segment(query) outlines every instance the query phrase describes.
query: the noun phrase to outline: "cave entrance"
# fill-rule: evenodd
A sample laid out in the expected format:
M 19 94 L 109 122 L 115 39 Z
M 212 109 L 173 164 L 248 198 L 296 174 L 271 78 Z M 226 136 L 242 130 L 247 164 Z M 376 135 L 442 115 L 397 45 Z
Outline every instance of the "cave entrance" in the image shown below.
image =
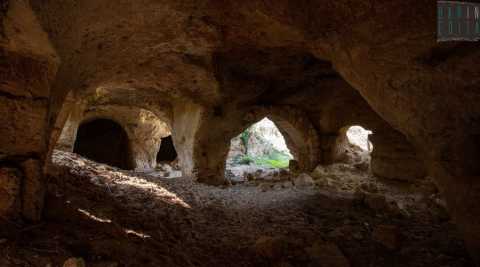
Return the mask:
M 181 169 L 177 160 L 178 156 L 174 145 L 173 140 L 171 135 L 161 138 L 160 147 L 156 159 L 157 163 L 156 170 L 160 177 L 169 178 L 181 177 L 182 175 Z
M 278 175 L 280 169 L 285 169 L 289 167 L 289 162 L 293 157 L 281 132 L 274 123 L 269 118 L 265 118 L 247 128 L 240 134 L 232 139 L 230 143 L 230 147 L 226 162 L 226 177 L 232 180 L 237 180 L 244 181 L 249 177 L 256 176 L 255 178 L 269 177 Z
M 122 127 L 114 121 L 106 119 L 98 119 L 81 124 L 78 129 L 73 151 L 75 153 L 97 162 L 106 164 L 123 169 L 130 170 L 134 168 L 128 135 Z

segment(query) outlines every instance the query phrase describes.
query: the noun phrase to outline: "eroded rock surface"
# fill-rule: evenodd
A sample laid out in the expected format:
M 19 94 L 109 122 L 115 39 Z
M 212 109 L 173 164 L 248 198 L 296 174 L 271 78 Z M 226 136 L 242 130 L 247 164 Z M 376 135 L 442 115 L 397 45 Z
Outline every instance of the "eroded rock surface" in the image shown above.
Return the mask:
M 20 234 L 27 227 L 11 225 L 0 228 L 0 235 L 7 239 L 4 243 L 0 242 L 0 266 L 13 266 L 35 259 L 33 266 L 61 266 L 69 258 L 79 258 L 80 253 L 87 266 L 102 266 L 112 262 L 129 266 L 311 266 L 472 266 L 455 225 L 441 217 L 432 206 L 424 206 L 425 200 L 416 197 L 423 191 L 418 189 L 405 190 L 401 185 L 393 186 L 378 185 L 380 193 L 393 197 L 399 202 L 404 203 L 409 216 L 401 215 L 391 210 L 375 211 L 355 200 L 352 192 L 340 192 L 334 188 L 313 187 L 300 189 L 295 187 L 275 189 L 260 193 L 255 186 L 243 184 L 222 188 L 195 183 L 189 178 L 164 179 L 131 171 L 124 171 L 91 161 L 71 153 L 56 151 L 53 155 L 57 174 L 50 176 L 51 181 L 46 209 L 46 222 L 27 229 L 28 235 Z M 401 235 L 401 246 L 393 250 L 387 248 L 378 241 L 388 244 L 389 232 L 384 230 L 382 235 L 373 234 L 386 227 L 396 227 L 393 233 Z M 369 179 L 359 175 L 357 179 Z
M 476 43 L 436 43 L 436 3 L 430 0 L 376 1 L 339 0 L 329 3 L 317 1 L 230 1 L 156 0 L 134 1 L 95 0 L 75 1 L 36 1 L 8 0 L 0 3 L 0 160 L 0 168 L 14 167 L 29 175 L 21 175 L 20 185 L 27 185 L 23 179 L 32 179 L 33 184 L 44 184 L 43 170 L 31 172 L 23 163 L 30 160 L 38 161 L 40 168 L 46 165 L 63 129 L 70 131 L 76 127 L 66 123 L 72 114 L 84 116 L 86 111 L 71 112 L 79 104 L 98 110 L 109 107 L 99 113 L 122 116 L 126 121 L 124 127 L 136 131 L 131 137 L 139 169 L 152 166 L 158 138 L 146 139 L 136 115 L 132 126 L 123 109 L 146 110 L 154 114 L 170 127 L 183 173 L 196 181 L 217 185 L 225 185 L 225 162 L 230 140 L 248 126 L 266 116 L 271 117 L 278 126 L 298 163 L 298 172 L 310 172 L 318 165 L 335 163 L 341 151 L 342 129 L 352 125 L 361 125 L 373 132 L 372 172 L 384 178 L 406 180 L 413 183 L 427 175 L 433 179 L 445 197 L 448 210 L 461 229 L 472 256 L 480 264 L 480 172 L 479 155 L 480 117 L 479 68 L 480 51 Z M 29 211 L 41 207 L 42 198 L 30 205 Z M 39 219 L 36 210 L 27 218 Z M 30 190 L 22 187 L 20 195 Z

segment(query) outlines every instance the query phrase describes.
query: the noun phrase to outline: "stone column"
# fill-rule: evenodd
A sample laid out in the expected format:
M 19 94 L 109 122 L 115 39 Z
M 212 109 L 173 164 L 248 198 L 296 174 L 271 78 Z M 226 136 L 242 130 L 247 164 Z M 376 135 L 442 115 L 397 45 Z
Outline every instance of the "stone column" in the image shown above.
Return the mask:
M 345 154 L 343 150 L 344 144 L 348 141 L 345 134 L 340 133 L 323 133 L 319 135 L 319 164 L 323 165 L 327 165 L 342 161 L 341 158 Z
M 196 134 L 198 130 L 203 111 L 202 107 L 196 104 L 189 102 L 179 102 L 174 104 L 173 113 L 172 136 L 175 147 L 178 155 L 179 163 L 184 176 L 196 177 L 196 173 L 194 159 L 194 147 L 196 143 Z
M 68 152 L 73 152 L 75 142 L 77 134 L 78 129 L 81 121 L 83 117 L 83 108 L 75 106 L 72 110 L 65 122 L 63 129 L 60 130 L 61 132 L 55 145 L 55 149 L 57 149 Z
M 144 140 L 143 136 L 135 136 L 132 138 L 130 138 L 130 142 L 132 153 L 132 159 L 134 162 L 135 170 L 140 171 L 153 170 L 156 166 L 156 155 L 159 149 L 161 141 L 160 138 L 152 138 L 148 140 Z
M 230 141 L 235 135 L 239 127 L 237 126 L 238 120 L 232 118 L 227 120 L 224 116 L 220 117 L 210 115 L 202 120 L 200 130 L 197 134 L 197 140 L 195 148 L 195 165 L 197 181 L 212 185 L 222 185 L 228 183 L 225 177 L 225 172 L 226 160 L 230 145 Z
M 0 126 L 0 197 L 0 216 L 16 217 L 22 215 L 27 220 L 39 220 L 42 212 L 45 188 L 45 180 L 42 168 L 44 164 L 47 151 L 47 130 L 50 90 L 50 85 L 55 76 L 58 64 L 58 58 L 48 39 L 27 1 L 5 1 L 6 14 L 0 14 L 0 59 Z
M 171 133 L 169 128 L 166 123 L 160 120 L 152 113 L 148 111 L 142 110 L 138 113 L 138 117 L 133 122 L 126 123 L 125 127 L 129 135 L 132 152 L 132 156 L 135 163 L 135 170 L 153 170 L 156 166 L 156 159 L 161 143 L 161 138 L 168 136 Z
M 212 185 L 221 185 L 229 183 L 225 177 L 225 170 L 227 157 L 230 146 L 230 142 L 232 138 L 239 134 L 257 119 L 247 118 L 244 111 L 229 107 L 212 108 L 202 114 L 198 130 L 195 136 L 194 158 L 195 174 L 197 181 Z

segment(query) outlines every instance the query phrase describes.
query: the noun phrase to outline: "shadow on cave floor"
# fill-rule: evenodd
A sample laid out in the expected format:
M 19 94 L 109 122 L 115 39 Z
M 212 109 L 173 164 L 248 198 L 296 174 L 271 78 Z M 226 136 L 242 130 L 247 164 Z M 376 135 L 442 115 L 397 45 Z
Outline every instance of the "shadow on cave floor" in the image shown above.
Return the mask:
M 380 194 L 352 192 L 315 187 L 303 188 L 274 188 L 266 191 L 253 184 L 243 184 L 222 188 L 198 184 L 185 177 L 176 179 L 161 179 L 145 174 L 123 171 L 89 161 L 71 153 L 56 151 L 54 155 L 55 168 L 51 171 L 45 217 L 45 221 L 37 226 L 4 221 L 5 227 L 0 227 L 0 266 L 61 266 L 68 257 L 82 257 L 89 266 L 319 266 L 472 266 L 454 226 L 438 205 L 411 194 L 410 201 L 401 205 L 393 200 L 382 198 Z M 383 190 L 365 188 L 378 192 Z

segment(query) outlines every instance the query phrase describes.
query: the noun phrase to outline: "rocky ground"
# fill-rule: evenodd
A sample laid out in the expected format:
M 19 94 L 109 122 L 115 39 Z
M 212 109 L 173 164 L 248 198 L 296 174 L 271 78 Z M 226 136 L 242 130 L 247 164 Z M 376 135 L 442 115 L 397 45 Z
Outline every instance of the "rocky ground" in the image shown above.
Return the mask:
M 441 199 L 429 179 L 413 184 L 380 181 L 369 175 L 364 169 L 343 164 L 317 169 L 311 174 L 295 174 L 284 172 L 260 179 L 253 178 L 246 182 L 223 188 L 198 184 L 185 177 L 172 179 L 155 177 L 150 174 L 123 171 L 87 160 L 70 153 L 56 151 L 53 156 L 55 168 L 51 170 L 45 221 L 36 225 L 3 220 L 0 229 L 0 266 L 83 266 L 155 266 L 322 266 L 326 267 L 347 266 L 472 266 L 460 237 L 445 211 Z
M 156 169 L 152 170 L 148 170 L 140 171 L 145 175 L 162 178 L 175 178 L 182 177 L 182 170 L 181 172 L 179 165 L 174 162 L 168 163 L 170 162 L 160 162 L 162 163 L 157 163 Z

